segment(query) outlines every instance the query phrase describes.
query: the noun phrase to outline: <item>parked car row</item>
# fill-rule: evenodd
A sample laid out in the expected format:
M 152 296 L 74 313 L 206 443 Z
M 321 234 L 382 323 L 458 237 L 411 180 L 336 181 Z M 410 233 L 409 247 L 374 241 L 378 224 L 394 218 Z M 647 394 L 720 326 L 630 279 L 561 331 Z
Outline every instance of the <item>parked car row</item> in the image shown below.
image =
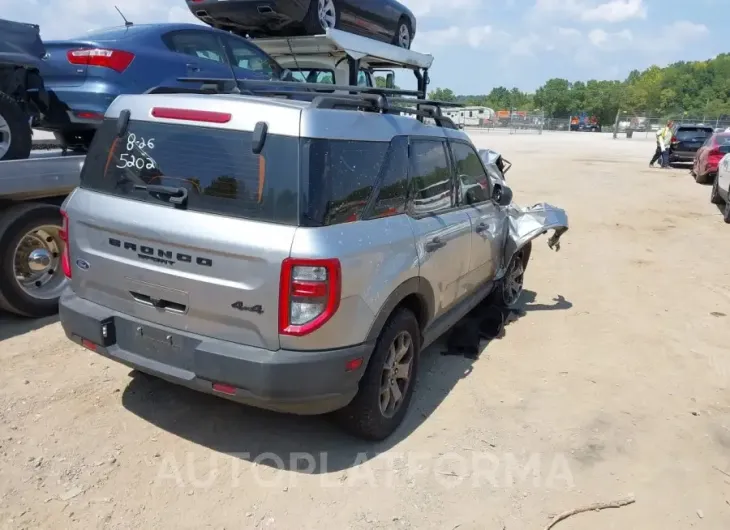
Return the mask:
M 712 184 L 711 199 L 712 204 L 723 206 L 723 217 L 726 223 L 730 223 L 730 201 L 728 197 L 730 193 L 730 131 L 717 132 L 712 127 L 703 125 L 676 125 L 671 142 L 670 163 L 692 162 L 691 174 L 699 184 Z

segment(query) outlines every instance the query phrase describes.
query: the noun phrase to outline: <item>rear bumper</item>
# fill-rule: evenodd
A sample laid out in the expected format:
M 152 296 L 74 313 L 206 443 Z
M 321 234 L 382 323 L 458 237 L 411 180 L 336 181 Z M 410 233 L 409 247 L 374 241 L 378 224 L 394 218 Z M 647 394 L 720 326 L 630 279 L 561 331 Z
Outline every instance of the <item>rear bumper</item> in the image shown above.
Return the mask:
M 669 162 L 693 162 L 695 157 L 696 152 L 678 151 L 670 151 L 669 158 Z
M 37 128 L 42 129 L 56 131 L 87 130 L 95 129 L 102 123 L 104 114 L 109 106 L 122 92 L 116 85 L 110 83 L 92 82 L 88 81 L 78 86 L 70 86 L 48 87 L 49 103 L 48 112 Z
M 273 351 L 246 346 L 149 324 L 80 298 L 67 288 L 60 300 L 59 309 L 61 323 L 68 338 L 75 342 L 90 341 L 96 346 L 93 350 L 104 356 L 141 371 L 189 388 L 260 408 L 281 412 L 306 415 L 327 413 L 341 408 L 350 402 L 358 390 L 358 384 L 373 349 L 373 344 L 362 344 L 342 349 L 322 351 Z M 214 390 L 213 382 L 235 387 L 232 395 Z M 346 362 L 358 358 L 364 359 L 358 370 L 346 371 Z M 106 337 L 101 330 L 106 324 Z
M 230 0 L 224 1 L 212 0 L 208 1 L 204 0 L 199 2 L 188 1 L 188 7 L 195 16 L 205 22 L 213 21 L 222 24 L 234 24 L 242 28 L 253 29 L 279 29 L 288 24 L 299 24 L 303 22 L 308 11 L 311 0 Z

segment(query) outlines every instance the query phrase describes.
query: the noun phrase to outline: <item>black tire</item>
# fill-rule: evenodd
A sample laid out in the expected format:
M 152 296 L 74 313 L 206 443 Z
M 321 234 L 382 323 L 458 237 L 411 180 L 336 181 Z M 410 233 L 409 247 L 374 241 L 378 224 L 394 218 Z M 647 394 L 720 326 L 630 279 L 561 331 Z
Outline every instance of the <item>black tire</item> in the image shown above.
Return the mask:
M 730 200 L 729 200 L 725 202 L 725 205 L 723 213 L 723 218 L 725 222 L 726 223 L 730 224 Z
M 56 225 L 60 228 L 63 225 L 59 207 L 53 205 L 36 203 L 22 203 L 10 208 L 0 215 L 0 307 L 8 311 L 27 317 L 39 318 L 56 314 L 58 310 L 58 298 L 50 299 L 44 299 L 34 298 L 21 289 L 14 276 L 15 267 L 13 261 L 15 250 L 22 237 L 34 228 L 44 225 Z M 60 265 L 54 274 L 63 274 Z
M 408 410 L 416 382 L 421 344 L 421 334 L 417 319 L 411 311 L 403 308 L 396 310 L 380 334 L 368 365 L 359 384 L 359 391 L 353 400 L 344 408 L 334 413 L 337 421 L 345 430 L 359 438 L 371 441 L 380 441 L 391 435 L 402 422 Z M 389 418 L 383 414 L 380 404 L 381 385 L 383 374 L 391 345 L 403 332 L 410 335 L 413 347 L 409 378 L 399 406 Z
M 710 196 L 710 201 L 712 204 L 719 205 L 725 203 L 719 194 L 718 185 L 718 177 L 716 174 L 713 180 L 713 183 Z
M 519 264 L 522 268 L 522 273 L 521 282 L 524 287 L 524 274 L 530 259 L 532 248 L 532 242 L 529 242 L 513 256 L 508 268 L 505 278 L 510 274 L 513 268 Z M 512 297 L 508 292 L 504 281 L 502 280 L 497 285 L 491 297 L 491 302 L 501 307 L 509 308 L 515 305 L 521 295 L 521 291 L 515 300 L 510 300 Z
M 697 172 L 696 171 L 694 177 L 696 182 L 700 184 L 709 184 L 713 181 L 711 180 L 712 176 L 709 173 L 701 174 Z
M 325 29 L 319 19 L 318 9 L 320 0 L 310 0 L 310 6 L 304 20 L 304 26 L 308 35 L 319 35 L 325 33 Z M 334 28 L 339 29 L 340 27 L 340 18 L 341 10 L 338 0 L 331 0 L 335 11 L 335 23 Z
M 16 101 L 7 94 L 0 92 L 0 115 L 8 125 L 10 130 L 10 144 L 8 150 L 4 155 L 0 156 L 0 160 L 11 160 L 26 159 L 29 157 L 32 147 L 32 130 L 29 124 L 29 118 L 23 111 Z
M 391 42 L 393 45 L 407 49 L 411 48 L 413 37 L 413 33 L 410 21 L 406 17 L 402 17 L 398 22 L 395 33 Z M 400 41 L 400 32 L 403 27 L 407 28 L 408 34 L 408 41 L 407 46 L 403 46 L 403 45 Z

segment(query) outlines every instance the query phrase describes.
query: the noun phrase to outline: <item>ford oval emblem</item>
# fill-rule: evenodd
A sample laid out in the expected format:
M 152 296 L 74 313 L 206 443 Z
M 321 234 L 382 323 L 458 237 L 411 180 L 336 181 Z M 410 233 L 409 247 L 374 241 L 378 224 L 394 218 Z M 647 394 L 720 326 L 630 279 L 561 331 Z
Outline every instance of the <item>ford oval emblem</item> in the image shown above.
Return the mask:
M 89 263 L 82 259 L 77 259 L 76 262 L 77 266 L 81 269 L 84 270 L 88 270 L 90 266 Z

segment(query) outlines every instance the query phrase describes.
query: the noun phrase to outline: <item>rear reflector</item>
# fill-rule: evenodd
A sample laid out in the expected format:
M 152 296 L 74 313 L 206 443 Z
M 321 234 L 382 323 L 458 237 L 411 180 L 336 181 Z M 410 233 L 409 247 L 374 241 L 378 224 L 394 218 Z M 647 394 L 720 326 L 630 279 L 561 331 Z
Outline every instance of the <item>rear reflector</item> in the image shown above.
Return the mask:
M 70 263 L 69 244 L 69 220 L 66 211 L 62 210 L 60 212 L 62 219 L 62 228 L 59 234 L 60 239 L 64 242 L 64 247 L 62 252 L 61 261 L 62 269 L 64 274 L 68 279 L 72 278 L 72 271 Z
M 363 358 L 357 358 L 351 360 L 346 363 L 345 370 L 346 372 L 350 372 L 356 370 L 362 366 L 363 362 Z
M 67 51 L 67 59 L 69 63 L 77 65 L 94 66 L 108 68 L 120 73 L 124 72 L 129 66 L 134 59 L 135 55 L 129 52 L 120 50 L 95 48 L 89 49 L 76 49 Z
M 81 344 L 84 347 L 90 350 L 95 352 L 97 349 L 97 345 L 89 340 L 87 339 L 82 339 Z
M 74 115 L 79 118 L 83 119 L 100 120 L 104 120 L 104 115 L 100 113 L 91 111 L 74 111 Z
M 176 120 L 215 123 L 227 123 L 231 120 L 232 115 L 228 113 L 224 113 L 187 109 L 183 109 L 159 107 L 154 107 L 151 112 L 152 117 Z
M 235 395 L 236 391 L 236 388 L 230 385 L 221 383 L 212 383 L 212 387 L 214 391 L 229 395 Z

